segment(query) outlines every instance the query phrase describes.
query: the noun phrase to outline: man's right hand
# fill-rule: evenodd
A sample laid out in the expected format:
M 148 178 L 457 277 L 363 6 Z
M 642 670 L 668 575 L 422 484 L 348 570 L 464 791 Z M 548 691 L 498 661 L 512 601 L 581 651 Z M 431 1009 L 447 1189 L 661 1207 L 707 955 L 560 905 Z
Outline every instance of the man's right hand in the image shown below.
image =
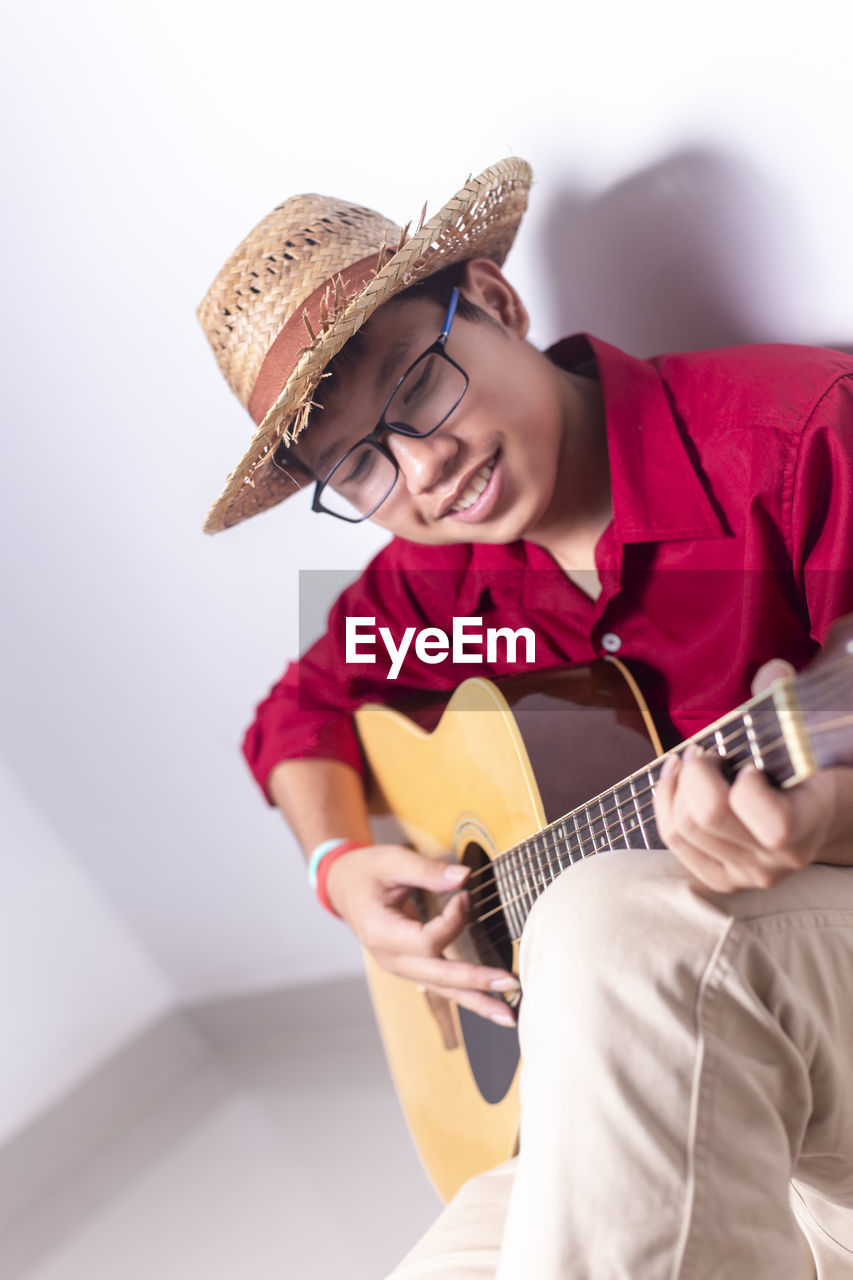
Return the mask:
M 429 857 L 399 845 L 387 844 L 352 850 L 336 860 L 329 870 L 326 888 L 330 902 L 382 969 L 409 980 L 502 1025 L 512 1026 L 515 1020 L 507 1005 L 492 993 L 519 989 L 517 980 L 505 970 L 449 959 L 442 954 L 465 926 L 469 907 L 468 894 L 462 889 L 470 868 Z M 441 913 L 424 923 L 418 917 L 411 899 L 412 889 L 451 894 Z

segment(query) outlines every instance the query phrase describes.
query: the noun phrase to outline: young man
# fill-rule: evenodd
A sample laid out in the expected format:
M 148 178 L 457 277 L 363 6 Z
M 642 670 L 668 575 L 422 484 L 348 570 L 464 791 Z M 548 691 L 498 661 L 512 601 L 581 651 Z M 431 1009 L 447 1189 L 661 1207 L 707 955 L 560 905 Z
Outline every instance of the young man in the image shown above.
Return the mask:
M 638 669 L 672 746 L 747 699 L 751 683 L 808 663 L 836 618 L 853 611 L 853 360 L 841 353 L 790 347 L 749 348 L 638 360 L 594 339 L 570 338 L 543 354 L 527 343 L 527 311 L 500 269 L 525 207 L 530 169 L 509 159 L 472 181 L 411 238 L 367 209 L 313 196 L 284 202 L 244 241 L 215 281 L 199 312 L 226 376 L 259 428 L 205 526 L 215 532 L 313 484 L 315 510 L 355 521 L 368 517 L 396 536 L 332 611 L 328 634 L 274 687 L 246 738 L 246 755 L 267 796 L 281 808 L 318 870 L 327 900 L 384 968 L 501 1023 L 513 1020 L 502 996 L 520 985 L 509 972 L 444 956 L 467 917 L 464 890 L 426 925 L 405 911 L 412 888 L 459 889 L 466 871 L 395 845 L 372 845 L 352 711 L 361 703 L 426 688 L 450 689 L 472 669 L 398 653 L 397 670 L 347 662 L 347 619 L 369 617 L 393 635 L 466 617 L 535 632 L 538 668 L 580 663 L 616 651 Z M 655 813 L 666 851 L 616 851 L 585 861 L 543 893 L 528 918 L 521 944 L 522 1131 L 519 1158 L 470 1182 L 394 1277 L 533 1277 L 832 1277 L 853 1274 L 853 1023 L 847 1000 L 853 936 L 853 769 L 837 764 L 779 792 L 752 766 L 728 784 L 715 758 L 672 755 L 655 791 Z M 518 672 L 505 654 L 477 673 Z

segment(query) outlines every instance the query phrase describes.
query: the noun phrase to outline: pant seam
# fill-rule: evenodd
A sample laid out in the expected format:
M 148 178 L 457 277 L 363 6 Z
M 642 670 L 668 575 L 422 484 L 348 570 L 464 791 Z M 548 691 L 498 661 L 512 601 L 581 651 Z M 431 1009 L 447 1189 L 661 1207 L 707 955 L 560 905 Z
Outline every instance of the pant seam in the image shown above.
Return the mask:
M 830 1243 L 847 1257 L 853 1257 L 853 1252 L 818 1220 L 796 1186 L 792 1184 L 790 1190 L 797 1202 L 797 1212 L 807 1221 L 809 1228 L 817 1235 Z
M 707 1042 L 717 1015 L 719 990 L 724 977 L 731 969 L 730 953 L 741 944 L 733 933 L 734 919 L 730 918 L 709 959 L 701 978 L 694 1007 L 694 1022 L 696 1033 L 697 1049 L 693 1075 L 687 1142 L 687 1159 L 682 1226 L 674 1257 L 671 1280 L 688 1280 L 691 1273 L 695 1273 L 697 1238 L 695 1228 L 702 1219 L 704 1207 L 700 1190 L 701 1154 L 706 1148 L 711 1109 L 705 1102 L 711 1091 L 717 1068 L 716 1061 L 707 1057 Z

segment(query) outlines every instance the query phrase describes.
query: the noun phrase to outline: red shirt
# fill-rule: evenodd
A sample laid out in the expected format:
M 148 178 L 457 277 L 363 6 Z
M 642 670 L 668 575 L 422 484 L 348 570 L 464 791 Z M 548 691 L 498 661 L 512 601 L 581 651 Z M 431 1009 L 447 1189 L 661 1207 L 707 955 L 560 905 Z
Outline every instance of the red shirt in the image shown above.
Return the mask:
M 547 355 L 566 369 L 581 365 L 594 355 L 604 396 L 614 517 L 595 549 L 602 595 L 594 602 L 569 580 L 549 554 L 534 544 L 423 546 L 395 538 L 331 609 L 327 634 L 287 671 L 260 706 L 244 740 L 244 753 L 261 788 L 277 761 L 297 757 L 335 758 L 364 769 L 350 714 L 363 701 L 391 702 L 422 689 L 450 690 L 468 676 L 516 674 L 525 669 L 585 663 L 609 651 L 626 660 L 639 679 L 666 746 L 692 734 L 747 699 L 755 669 L 774 656 L 802 667 L 821 644 L 833 619 L 853 610 L 853 358 L 838 351 L 786 345 L 747 346 L 639 360 L 583 334 L 557 343 Z M 345 663 L 344 632 L 346 616 L 372 617 L 398 640 L 406 627 L 452 629 L 453 616 L 481 616 L 484 627 L 532 628 L 536 637 L 535 662 L 509 664 L 502 644 L 494 663 L 426 665 L 410 648 L 396 681 L 386 679 L 390 664 L 383 644 L 376 643 L 374 666 Z

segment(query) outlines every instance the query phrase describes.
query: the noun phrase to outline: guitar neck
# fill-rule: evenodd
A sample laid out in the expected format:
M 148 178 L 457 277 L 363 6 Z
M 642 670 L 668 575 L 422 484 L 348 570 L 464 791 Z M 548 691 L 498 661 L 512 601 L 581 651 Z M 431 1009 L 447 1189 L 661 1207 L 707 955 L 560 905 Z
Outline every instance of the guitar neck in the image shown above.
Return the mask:
M 655 823 L 653 802 L 654 790 L 666 757 L 659 758 L 492 860 L 492 867 L 509 933 L 514 940 L 520 938 L 529 911 L 542 892 L 565 870 L 599 852 L 617 849 L 651 849 L 664 847 Z M 819 768 L 803 725 L 793 679 L 782 681 L 680 745 L 668 754 L 680 756 L 691 743 L 719 756 L 729 779 L 748 762 L 757 766 L 776 786 L 791 786 Z

